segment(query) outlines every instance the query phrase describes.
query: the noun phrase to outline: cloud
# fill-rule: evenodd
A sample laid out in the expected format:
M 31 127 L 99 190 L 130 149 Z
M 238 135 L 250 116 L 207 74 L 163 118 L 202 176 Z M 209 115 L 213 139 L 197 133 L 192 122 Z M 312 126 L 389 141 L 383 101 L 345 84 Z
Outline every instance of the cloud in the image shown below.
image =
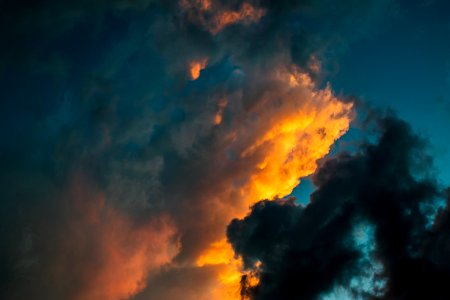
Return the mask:
M 249 206 L 262 199 L 287 196 L 303 177 L 315 171 L 318 160 L 326 155 L 335 141 L 347 131 L 354 114 L 352 104 L 337 96 L 320 78 L 337 51 L 336 40 L 344 49 L 351 37 L 364 34 L 363 24 L 377 22 L 389 2 L 344 1 L 340 6 L 329 5 L 329 1 L 144 1 L 70 2 L 47 1 L 26 5 L 9 1 L 2 11 L 3 39 L 10 46 L 2 48 L 1 77 L 5 81 L 0 107 L 0 150 L 2 207 L 1 211 L 0 284 L 6 299 L 29 297 L 52 299 L 127 298 L 176 299 L 186 295 L 187 286 L 181 279 L 192 275 L 196 285 L 189 296 L 193 299 L 230 298 L 229 293 L 238 293 L 241 262 L 235 259 L 225 236 L 226 226 L 232 218 L 245 216 Z M 217 259 L 210 259 L 213 252 Z
M 250 214 L 244 218 L 233 220 L 228 228 L 228 238 L 237 254 L 242 257 L 248 270 L 258 273 L 259 283 L 255 286 L 246 287 L 243 283 L 243 293 L 248 294 L 251 299 L 315 299 L 319 297 L 332 297 L 330 293 L 346 293 L 364 299 L 421 299 L 428 297 L 443 299 L 448 297 L 446 286 L 450 270 L 443 253 L 447 252 L 448 195 L 432 176 L 430 158 L 426 153 L 424 140 L 413 133 L 409 125 L 390 114 L 376 118 L 375 124 L 378 140 L 374 143 L 366 142 L 356 154 L 342 153 L 334 157 L 323 160 L 312 178 L 316 188 L 307 206 L 296 205 L 294 199 L 260 202 L 254 205 Z M 362 275 L 366 276 L 365 286 L 354 282 L 364 282 Z
M 122 299 L 130 297 L 144 288 L 147 279 L 158 272 L 163 265 L 169 263 L 179 250 L 174 227 L 170 217 L 162 215 L 139 224 L 113 208 L 108 204 L 103 193 L 95 189 L 83 174 L 77 174 L 62 193 L 58 193 L 57 198 L 51 200 L 52 207 L 46 207 L 33 212 L 24 209 L 22 218 L 24 223 L 15 237 L 16 247 L 12 249 L 5 247 L 16 258 L 11 266 L 15 275 L 14 280 L 2 288 L 3 297 L 7 299 L 24 299 L 36 296 L 48 299 Z

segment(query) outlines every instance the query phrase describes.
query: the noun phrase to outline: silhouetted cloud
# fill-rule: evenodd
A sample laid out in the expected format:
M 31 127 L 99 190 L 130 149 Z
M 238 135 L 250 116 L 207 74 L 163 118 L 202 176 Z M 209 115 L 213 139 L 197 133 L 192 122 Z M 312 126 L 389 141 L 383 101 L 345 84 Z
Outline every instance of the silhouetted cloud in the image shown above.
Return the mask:
M 353 154 L 345 153 L 324 160 L 312 178 L 317 188 L 311 196 L 310 203 L 305 207 L 294 204 L 295 199 L 262 202 L 255 204 L 250 214 L 241 220 L 236 219 L 228 226 L 228 238 L 237 254 L 242 256 L 248 269 L 258 274 L 260 281 L 258 285 L 249 288 L 243 279 L 243 293 L 250 295 L 252 299 L 315 299 L 320 296 L 324 297 L 340 287 L 346 290 L 352 298 L 375 299 L 446 299 L 450 296 L 446 283 L 449 279 L 450 267 L 444 253 L 448 252 L 449 235 L 448 230 L 448 192 L 443 191 L 432 174 L 431 158 L 427 154 L 424 140 L 413 133 L 409 125 L 389 114 L 373 120 L 378 136 L 376 143 L 365 143 L 360 150 Z M 365 286 L 354 284 L 363 273 L 373 273 Z M 361 234 L 367 234 L 373 227 L 373 235 L 361 243 Z M 360 230 L 359 235 L 355 237 L 355 231 Z

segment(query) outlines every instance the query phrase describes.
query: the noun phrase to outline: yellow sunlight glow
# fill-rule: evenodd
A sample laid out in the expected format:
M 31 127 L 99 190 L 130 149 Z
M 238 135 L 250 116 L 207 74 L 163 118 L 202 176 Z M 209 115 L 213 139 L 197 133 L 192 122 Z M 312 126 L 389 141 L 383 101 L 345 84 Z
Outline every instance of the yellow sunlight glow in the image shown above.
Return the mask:
M 286 83 L 281 106 L 277 110 L 269 109 L 271 116 L 264 119 L 264 125 L 255 129 L 262 133 L 239 154 L 242 160 L 251 156 L 259 158 L 249 181 L 240 188 L 239 193 L 242 200 L 246 205 L 242 210 L 236 212 L 236 217 L 243 217 L 246 213 L 249 206 L 262 199 L 272 199 L 289 195 L 300 182 L 300 178 L 305 177 L 313 173 L 317 167 L 316 161 L 328 154 L 332 145 L 339 138 L 348 130 L 351 119 L 352 104 L 339 101 L 333 94 L 329 87 L 320 90 L 315 87 L 309 75 L 295 70 L 291 71 L 280 71 L 277 75 L 281 81 Z M 231 247 L 223 237 L 217 242 L 212 243 L 197 260 L 197 266 L 221 265 L 221 271 L 217 279 L 217 284 L 212 292 L 213 299 L 226 300 L 243 299 L 239 293 L 242 275 L 246 275 L 245 284 L 253 286 L 258 285 L 258 278 L 253 274 L 243 271 L 241 259 L 235 257 Z M 222 109 L 218 118 L 216 114 L 216 124 L 221 122 Z M 242 130 L 253 130 L 251 127 Z

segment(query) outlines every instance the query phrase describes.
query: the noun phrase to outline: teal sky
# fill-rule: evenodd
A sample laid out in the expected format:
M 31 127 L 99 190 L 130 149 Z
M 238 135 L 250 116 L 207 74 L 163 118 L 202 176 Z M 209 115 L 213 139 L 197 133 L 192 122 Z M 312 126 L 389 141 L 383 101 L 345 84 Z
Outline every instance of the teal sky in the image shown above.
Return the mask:
M 450 20 L 449 16 L 450 4 L 446 1 L 410 1 L 414 3 L 409 5 L 396 15 L 382 28 L 373 34 L 363 38 L 354 44 L 344 56 L 340 63 L 337 71 L 330 80 L 334 89 L 341 92 L 359 97 L 376 107 L 391 108 L 402 118 L 409 122 L 418 133 L 429 139 L 434 156 L 436 166 L 441 178 L 446 184 L 450 183 L 450 135 L 449 131 L 450 125 Z
M 446 1 L 401 1 L 401 9 L 393 9 L 380 26 L 356 41 L 344 51 L 343 55 L 333 67 L 327 80 L 338 94 L 357 97 L 379 109 L 392 109 L 401 118 L 409 122 L 415 131 L 428 140 L 430 150 L 433 156 L 436 170 L 443 185 L 450 185 L 450 20 L 450 4 Z M 292 194 L 300 198 L 299 202 L 305 203 L 314 187 L 309 178 L 305 178 Z M 354 128 L 339 141 L 337 145 L 355 140 Z

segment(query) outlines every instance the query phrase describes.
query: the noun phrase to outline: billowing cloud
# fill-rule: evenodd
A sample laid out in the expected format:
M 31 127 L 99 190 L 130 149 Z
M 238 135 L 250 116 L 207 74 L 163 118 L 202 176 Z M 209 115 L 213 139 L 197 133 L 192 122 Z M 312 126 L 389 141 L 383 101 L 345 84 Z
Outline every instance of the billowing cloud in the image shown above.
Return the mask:
M 236 219 L 228 226 L 228 238 L 237 254 L 241 255 L 249 272 L 256 273 L 260 281 L 256 286 L 247 287 L 243 283 L 243 293 L 251 299 L 316 299 L 321 297 L 335 299 L 347 292 L 348 297 L 358 299 L 420 299 L 428 297 L 443 299 L 449 297 L 446 285 L 450 270 L 444 254 L 447 250 L 448 193 L 441 189 L 436 179 L 432 177 L 430 158 L 426 153 L 424 141 L 412 132 L 408 124 L 390 115 L 376 119 L 378 139 L 375 143 L 366 143 L 355 154 L 344 153 L 323 161 L 312 178 L 317 188 L 306 207 L 295 204 L 295 199 L 260 202 L 254 205 L 250 214 L 241 220 Z
M 180 191 L 167 190 L 166 199 L 172 199 L 176 206 L 171 209 L 183 233 L 181 239 L 183 247 L 179 257 L 180 261 L 190 261 L 199 268 L 216 267 L 220 285 L 212 287 L 205 297 L 217 299 L 235 298 L 239 288 L 241 263 L 235 260 L 232 250 L 226 242 L 224 232 L 227 223 L 234 217 L 244 215 L 249 205 L 263 198 L 288 195 L 299 182 L 299 178 L 310 174 L 316 169 L 316 160 L 326 155 L 334 141 L 347 131 L 351 118 L 351 104 L 342 103 L 334 96 L 329 88 L 322 90 L 316 89 L 307 75 L 292 73 L 282 70 L 270 75 L 271 86 L 265 88 L 261 82 L 257 84 L 260 94 L 249 111 L 243 108 L 244 94 L 248 89 L 235 90 L 223 111 L 223 122 L 219 124 L 214 123 L 214 110 L 203 126 L 207 126 L 214 131 L 214 137 L 208 137 L 208 142 L 216 147 L 207 159 L 180 161 L 187 169 L 186 176 L 197 176 L 193 178 L 184 178 L 184 183 L 178 183 L 177 187 Z M 198 120 L 183 125 L 188 127 L 188 132 L 195 132 L 191 126 L 199 126 Z M 204 145 L 195 145 L 202 155 L 206 155 Z M 152 299 L 153 292 L 150 288 L 147 297 Z M 185 149 L 181 155 L 189 155 L 190 150 Z M 185 196 L 186 200 L 174 201 Z M 218 103 L 223 99 L 220 93 Z
M 176 231 L 170 217 L 162 215 L 156 218 L 139 223 L 123 215 L 108 204 L 103 193 L 92 186 L 82 174 L 76 174 L 65 190 L 52 201 L 53 207 L 44 211 L 39 211 L 30 219 L 26 219 L 19 237 L 19 243 L 15 254 L 17 258 L 12 267 L 18 277 L 4 290 L 7 298 L 16 299 L 34 298 L 37 294 L 40 298 L 53 299 L 126 299 L 139 292 L 145 285 L 147 279 L 158 272 L 163 265 L 169 263 L 179 250 L 179 245 L 176 238 Z M 57 215 L 53 217 L 51 210 L 56 210 Z
M 101 3 L 45 1 L 27 6 L 10 1 L 4 8 L 2 40 L 10 45 L 1 49 L 0 71 L 3 82 L 0 125 L 2 205 L 0 223 L 0 289 L 2 298 L 89 299 L 239 299 L 241 274 L 254 279 L 251 273 L 242 273 L 243 261 L 236 259 L 226 236 L 226 226 L 233 218 L 245 216 L 250 206 L 262 199 L 288 196 L 304 176 L 312 174 L 317 167 L 317 160 L 327 155 L 334 142 L 347 131 L 354 114 L 353 105 L 338 95 L 321 79 L 338 53 L 354 38 L 365 33 L 370 24 L 375 23 L 389 6 L 389 1 L 345 1 L 336 7 L 327 1 L 162 1 L 144 0 Z

